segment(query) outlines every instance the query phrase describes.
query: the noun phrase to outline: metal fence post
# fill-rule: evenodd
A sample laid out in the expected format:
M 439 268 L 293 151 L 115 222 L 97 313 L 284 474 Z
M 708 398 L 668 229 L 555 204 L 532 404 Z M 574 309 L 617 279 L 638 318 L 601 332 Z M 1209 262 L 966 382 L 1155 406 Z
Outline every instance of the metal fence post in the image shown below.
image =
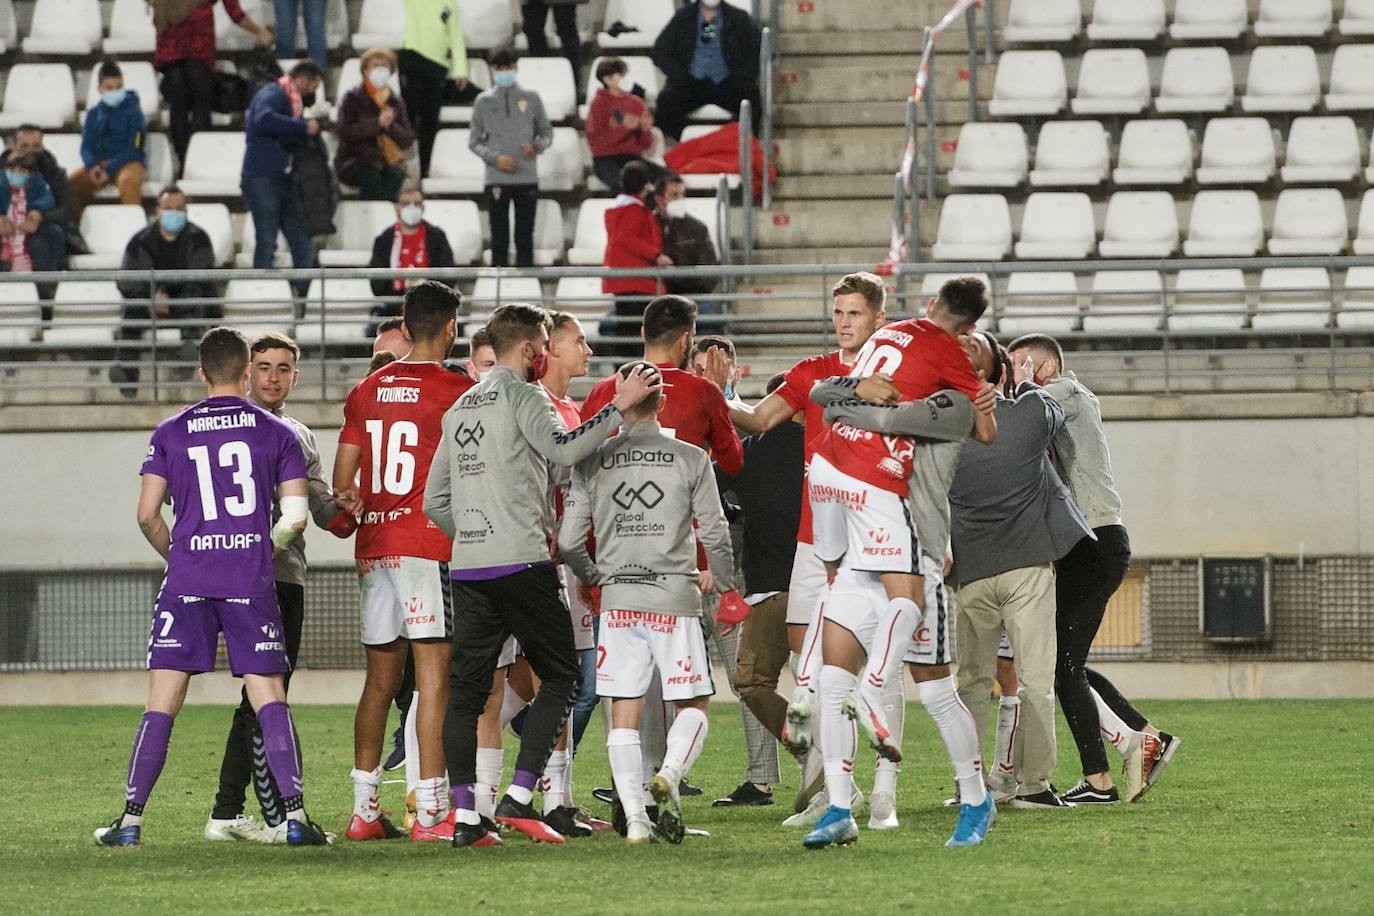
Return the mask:
M 932 53 L 925 89 L 926 145 L 926 194 L 929 201 L 934 202 L 936 190 L 935 162 L 937 149 L 936 136 L 937 107 L 935 74 L 936 68 L 936 61 Z M 931 27 L 926 27 L 924 47 L 930 45 L 933 41 Z
M 716 195 L 716 224 L 721 265 L 729 267 L 732 259 L 731 245 L 730 197 L 727 177 L 723 173 L 718 180 Z M 735 290 L 734 277 L 728 274 L 724 277 L 723 287 L 726 293 L 731 293 Z
M 327 357 L 327 338 L 328 302 L 327 279 L 325 268 L 320 266 L 320 285 L 320 346 L 319 350 L 320 366 L 320 387 L 322 400 L 328 400 L 327 378 L 326 378 L 328 362 Z M 306 306 L 307 312 L 309 299 L 307 294 Z
M 919 147 L 917 141 L 918 104 L 914 98 L 908 98 L 906 110 L 907 128 L 912 155 L 907 175 L 901 177 L 905 179 L 905 188 L 908 198 L 907 211 L 910 221 L 908 232 L 908 260 L 915 262 L 919 260 L 919 247 L 921 238 L 920 227 L 921 212 L 919 191 L 920 163 Z
M 156 268 L 150 266 L 147 307 L 150 322 L 149 333 L 151 341 L 153 388 L 153 398 L 155 402 L 160 402 L 160 391 L 157 323 L 156 296 Z
M 766 212 L 771 206 L 772 189 L 769 180 L 772 155 L 773 113 L 773 84 L 774 80 L 772 46 L 772 31 L 768 26 L 762 29 L 761 43 L 762 79 L 761 94 L 762 110 L 761 134 L 762 156 L 762 207 Z
M 996 9 L 996 0 L 983 0 L 986 36 L 985 59 L 986 63 L 990 64 L 994 62 L 995 51 Z
M 749 101 L 745 100 L 741 104 L 738 126 L 739 140 L 739 166 L 742 206 L 742 250 L 743 264 L 751 266 L 753 254 L 753 206 L 752 183 L 752 162 L 751 149 L 753 114 Z
M 978 68 L 978 34 L 976 24 L 976 6 L 970 6 L 965 12 L 965 17 L 968 45 L 968 121 L 974 122 L 978 121 L 978 87 L 979 83 Z

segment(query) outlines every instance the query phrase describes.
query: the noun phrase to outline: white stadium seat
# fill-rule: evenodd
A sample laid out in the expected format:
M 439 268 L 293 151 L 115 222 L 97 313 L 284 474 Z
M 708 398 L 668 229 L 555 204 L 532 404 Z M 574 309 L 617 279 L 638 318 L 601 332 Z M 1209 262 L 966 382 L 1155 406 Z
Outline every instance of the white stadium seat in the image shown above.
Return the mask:
M 550 266 L 563 257 L 565 249 L 561 206 L 555 201 L 550 199 L 541 199 L 537 202 L 534 232 L 534 261 L 536 266 Z M 513 263 L 515 257 L 515 247 L 513 238 L 514 220 L 509 224 L 512 235 L 509 247 L 509 257 Z M 483 263 L 490 265 L 492 252 L 488 249 L 483 252 Z
M 1277 155 L 1273 129 L 1267 119 L 1259 117 L 1215 118 L 1208 121 L 1202 144 L 1201 159 L 1197 172 L 1197 179 L 1200 184 L 1251 184 L 1268 182 L 1276 171 Z
M 1171 330 L 1226 331 L 1242 329 L 1245 325 L 1247 314 L 1244 272 L 1238 268 L 1209 270 L 1201 269 L 1180 270 L 1178 274 L 1171 301 L 1168 325 Z
M 1256 309 L 1251 319 L 1252 328 L 1293 331 L 1318 331 L 1328 327 L 1332 304 L 1331 280 L 1328 271 L 1322 268 L 1267 268 L 1261 271 Z
M 1150 102 L 1151 92 L 1148 64 L 1143 50 L 1136 48 L 1118 48 L 1112 49 L 1094 48 L 1085 52 L 1080 65 L 1076 94 L 1071 105 L 1075 114 L 1116 114 L 1133 115 L 1142 112 Z
M 123 75 L 124 89 L 137 92 L 142 113 L 150 126 L 160 121 L 160 99 L 158 76 L 151 63 L 147 61 L 117 61 Z M 92 68 L 85 98 L 85 107 L 88 111 L 100 103 L 100 94 L 98 88 L 98 67 Z
M 1069 43 L 1078 36 L 1082 27 L 1082 14 L 1077 0 L 1011 0 L 1007 23 L 1002 32 L 1003 40 L 1009 44 L 1036 43 Z
M 992 99 L 987 108 L 993 117 L 1014 117 L 1026 115 L 1053 115 L 1063 110 L 1067 97 L 1067 86 L 1062 55 L 1055 51 L 1043 50 L 1010 50 L 999 55 Z
M 1163 0 L 1095 0 L 1092 19 L 1087 28 L 1088 39 L 1093 42 L 1130 41 L 1150 42 L 1157 39 L 1163 31 L 1165 23 L 1165 10 Z
M 1293 120 L 1286 149 L 1285 164 L 1281 170 L 1282 180 L 1288 184 L 1313 182 L 1340 183 L 1352 181 L 1360 170 L 1360 142 L 1355 123 L 1349 116 L 1300 117 Z
M 604 260 L 604 252 L 607 242 L 607 233 L 605 225 L 605 213 L 612 205 L 614 200 L 603 198 L 589 198 L 584 200 L 580 206 L 574 232 L 573 246 L 568 253 L 568 264 L 573 265 L 601 265 Z
M 80 346 L 87 345 L 110 344 L 113 340 L 124 302 L 115 281 L 94 281 L 68 280 L 58 283 L 53 298 L 53 321 L 43 332 L 45 342 Z
M 1328 111 L 1339 111 L 1357 109 L 1363 110 L 1374 109 L 1374 44 L 1342 45 L 1336 48 L 1332 61 L 1328 94 L 1325 98 Z
M 207 233 L 211 240 L 216 266 L 228 266 L 233 259 L 234 253 L 233 227 L 231 215 L 227 206 L 222 203 L 189 202 L 187 206 L 187 219 Z
M 125 249 L 130 238 L 148 225 L 148 216 L 140 205 L 110 204 L 98 204 L 85 207 L 80 222 L 79 231 L 90 249 L 90 253 L 72 255 L 69 260 L 74 269 L 118 269 Z
M 102 38 L 102 17 L 98 0 L 39 0 L 34 4 L 29 34 L 21 43 L 24 54 L 77 56 L 90 54 L 100 46 Z
M 1286 189 L 1279 193 L 1274 212 L 1273 227 L 1268 247 L 1270 255 L 1337 255 L 1346 248 L 1349 232 L 1343 198 L 1339 190 L 1332 188 Z
M 1076 331 L 1081 315 L 1077 285 L 1074 274 L 1068 271 L 1041 272 L 1017 271 L 1008 276 L 1005 293 L 1001 299 L 1002 309 L 997 321 L 998 333 L 1013 337 L 1027 332 L 1062 333 Z
M 70 66 L 65 63 L 52 63 L 36 64 L 16 64 L 8 70 L 3 106 L 0 110 L 0 128 L 13 128 L 25 123 L 32 123 L 40 127 L 50 129 L 59 128 L 74 121 L 76 109 L 73 75 Z
M 1099 253 L 1104 258 L 1165 258 L 1173 256 L 1178 251 L 1180 230 L 1174 200 L 1167 191 L 1121 191 L 1113 194 L 1108 203 L 1105 219 L 1103 238 L 1099 246 Z
M 304 314 L 295 329 L 295 339 L 298 344 L 341 343 L 357 342 L 365 338 L 372 319 L 371 312 L 376 300 L 368 280 L 352 278 L 344 279 L 312 280 L 307 293 Z
M 558 282 L 555 293 L 556 307 L 582 317 L 591 317 L 603 314 L 609 309 L 613 301 L 613 297 L 607 297 L 602 291 L 602 280 L 598 277 L 561 277 Z
M 947 177 L 951 187 L 1016 187 L 1027 179 L 1027 152 L 1025 132 L 1020 125 L 1013 123 L 981 122 L 966 122 L 960 127 L 953 166 Z
M 1159 119 L 1155 120 L 1135 120 L 1127 123 L 1122 134 L 1118 155 L 1118 165 L 1113 174 L 1113 181 L 1119 185 L 1145 184 L 1150 185 L 1181 184 L 1191 176 L 1193 171 L 1193 151 L 1192 140 L 1183 121 L 1176 119 Z
M 361 53 L 371 47 L 385 47 L 396 48 L 401 46 L 404 40 L 405 20 L 404 4 L 395 3 L 394 0 L 362 0 L 357 32 L 352 35 L 351 42 L 353 49 Z
M 483 220 L 477 204 L 470 200 L 448 200 L 432 199 L 424 201 L 425 219 L 444 231 L 448 239 L 457 266 L 464 266 L 472 264 L 480 260 L 483 247 Z
M 1256 47 L 1251 55 L 1247 72 L 1246 93 L 1241 100 L 1243 110 L 1249 112 L 1305 112 L 1311 110 L 1320 100 L 1321 87 L 1315 50 L 1311 47 L 1296 45 L 1275 45 Z
M 1235 90 L 1229 52 L 1225 48 L 1215 47 L 1175 48 L 1168 51 L 1164 60 L 1159 96 L 1155 99 L 1155 107 L 1158 112 L 1213 113 L 1226 111 L 1234 102 Z
M 237 328 L 250 340 L 265 333 L 278 332 L 290 336 L 294 335 L 295 313 L 291 284 L 285 279 L 265 278 L 261 279 L 237 279 L 228 281 L 225 286 L 223 320 L 224 324 Z
M 603 49 L 649 49 L 675 12 L 675 0 L 607 0 L 604 19 L 604 29 L 597 35 L 597 45 Z M 618 23 L 631 29 L 613 36 L 606 30 Z
M 485 163 L 469 149 L 469 128 L 451 128 L 440 130 L 437 134 L 432 156 L 430 174 L 421 184 L 425 194 L 477 194 L 482 192 L 485 184 Z
M 1364 192 L 1358 216 L 1356 238 L 1353 244 L 1353 250 L 1356 255 L 1374 255 L 1374 188 Z
M 1183 246 L 1185 255 L 1191 257 L 1250 257 L 1256 255 L 1263 243 L 1263 226 L 1258 195 L 1253 191 L 1239 191 L 1204 190 L 1196 193 L 1193 200 L 1189 223 L 1188 237 Z
M 43 138 L 43 144 L 44 150 L 52 154 L 63 171 L 69 173 L 83 167 L 83 163 L 80 156 L 81 134 L 46 133 Z
M 23 346 L 36 339 L 41 331 L 41 314 L 39 297 L 36 284 L 29 282 L 0 282 L 0 346 Z
M 474 312 L 488 313 L 501 304 L 516 302 L 529 302 L 537 304 L 543 301 L 543 293 L 541 283 L 537 278 L 516 276 L 481 276 L 475 282 L 471 298 Z
M 1003 259 L 1011 249 L 1012 235 L 1009 207 L 1005 198 L 998 194 L 950 194 L 942 202 L 936 241 L 932 250 L 935 260 L 978 260 L 995 261 Z
M 1022 217 L 1019 240 L 1015 246 L 1015 254 L 1018 259 L 1080 259 L 1088 256 L 1096 246 L 1096 232 L 1091 202 L 1087 194 L 1079 192 L 1036 192 L 1027 197 Z
M 515 30 L 511 7 L 509 0 L 458 0 L 465 43 L 468 50 L 477 50 L 495 49 L 511 43 Z
M 377 235 L 388 226 L 396 222 L 395 208 L 390 202 L 348 200 L 339 202 L 335 217 L 337 243 L 317 252 L 321 266 L 367 266 L 371 258 L 373 243 Z
M 155 199 L 162 189 L 174 182 L 174 156 L 168 135 L 159 133 L 150 133 L 147 138 L 146 154 L 147 158 L 147 175 L 143 188 L 143 197 Z M 117 196 L 116 188 L 112 196 Z
M 18 47 L 18 36 L 17 21 L 12 0 L 0 0 L 0 54 Z
M 519 85 L 540 95 L 548 118 L 555 123 L 563 121 L 573 114 L 576 108 L 576 87 L 571 66 L 568 60 L 562 57 L 521 57 L 517 64 L 517 78 Z
M 216 46 L 219 52 L 230 51 L 249 51 L 258 47 L 256 36 L 235 24 L 221 3 L 215 3 L 214 8 Z M 240 5 L 246 15 L 260 24 L 267 20 L 266 10 L 272 7 L 272 3 L 265 0 L 239 0 Z
M 101 45 L 107 55 L 150 54 L 155 50 L 156 34 L 153 25 L 151 11 L 145 0 L 113 0 L 108 36 Z
M 536 162 L 538 181 L 541 191 L 571 191 L 583 185 L 584 172 L 577 130 L 572 127 L 554 127 L 551 146 L 540 154 Z
M 1169 35 L 1175 40 L 1235 40 L 1248 30 L 1249 22 L 1246 0 L 1177 0 Z
M 1320 37 L 1330 29 L 1333 17 L 1331 0 L 1260 0 L 1259 14 L 1254 25 L 1254 33 L 1261 37 Z
M 240 176 L 245 148 L 245 134 L 241 132 L 218 132 L 202 131 L 192 135 L 187 151 L 186 161 L 179 186 L 190 196 L 234 197 L 241 196 Z
M 1110 167 L 1108 137 L 1101 123 L 1096 121 L 1054 121 L 1042 124 L 1036 144 L 1035 167 L 1029 174 L 1030 184 L 1037 187 L 1062 186 L 1095 186 L 1105 181 Z
M 1341 309 L 1336 316 L 1336 326 L 1343 329 L 1368 328 L 1374 327 L 1374 267 L 1352 267 L 1346 273 L 1343 290 Z
M 1374 0 L 1345 0 L 1343 16 L 1339 23 L 1339 31 L 1344 35 L 1369 35 L 1374 34 Z
M 1091 287 L 1091 303 L 1082 321 L 1084 331 L 1090 333 L 1113 332 L 1152 332 L 1158 330 L 1162 321 L 1163 285 L 1161 275 L 1156 271 L 1099 271 L 1093 275 Z

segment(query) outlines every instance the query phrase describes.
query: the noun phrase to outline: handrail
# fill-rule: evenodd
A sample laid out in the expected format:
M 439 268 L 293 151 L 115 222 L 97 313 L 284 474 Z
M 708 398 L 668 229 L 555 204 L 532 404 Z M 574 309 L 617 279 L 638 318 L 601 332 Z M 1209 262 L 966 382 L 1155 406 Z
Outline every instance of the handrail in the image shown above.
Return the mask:
M 976 5 L 967 8 L 964 14 L 967 33 L 968 53 L 968 121 L 975 122 L 979 120 L 978 109 L 979 83 L 978 46 L 978 34 L 976 24 Z
M 772 49 L 774 43 L 772 27 L 763 27 L 761 35 L 761 97 L 762 109 L 761 118 L 762 172 L 762 209 L 766 211 L 770 210 L 772 199 L 772 188 L 769 179 L 772 156 L 774 103 L 773 98 L 774 66 L 774 55 Z M 746 187 L 746 193 L 752 193 L 752 187 Z
M 752 150 L 751 146 L 753 121 L 751 104 L 747 99 L 741 102 L 738 126 L 739 142 L 739 167 L 742 213 L 742 258 L 744 266 L 752 264 L 754 239 L 753 240 L 754 210 L 752 190 Z M 768 183 L 764 175 L 764 184 Z
M 731 253 L 730 197 L 728 180 L 725 174 L 721 174 L 718 179 L 716 191 L 716 226 L 721 266 L 730 266 L 732 258 Z M 734 276 L 723 277 L 726 292 L 733 292 L 734 284 Z

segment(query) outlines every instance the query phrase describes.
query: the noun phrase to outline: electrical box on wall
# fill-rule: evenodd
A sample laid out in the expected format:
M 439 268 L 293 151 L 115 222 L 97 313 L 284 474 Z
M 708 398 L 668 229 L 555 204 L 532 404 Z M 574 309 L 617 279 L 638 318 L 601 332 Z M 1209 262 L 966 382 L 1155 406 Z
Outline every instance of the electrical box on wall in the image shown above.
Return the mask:
M 1202 557 L 1199 564 L 1199 609 L 1201 632 L 1205 640 L 1222 643 L 1255 643 L 1267 641 L 1271 635 L 1270 595 L 1271 591 L 1271 562 L 1268 556 L 1249 557 Z

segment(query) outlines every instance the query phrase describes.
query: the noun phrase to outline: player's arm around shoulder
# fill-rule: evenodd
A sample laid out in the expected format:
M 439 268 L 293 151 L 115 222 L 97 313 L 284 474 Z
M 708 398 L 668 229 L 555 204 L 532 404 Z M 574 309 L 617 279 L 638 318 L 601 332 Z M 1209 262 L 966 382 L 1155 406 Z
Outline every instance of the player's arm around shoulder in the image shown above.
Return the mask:
M 427 517 L 451 539 L 456 535 L 456 526 L 452 504 L 450 443 L 456 414 L 462 400 L 461 396 L 444 414 L 441 420 L 440 436 L 431 463 L 424 490 L 423 509 Z

